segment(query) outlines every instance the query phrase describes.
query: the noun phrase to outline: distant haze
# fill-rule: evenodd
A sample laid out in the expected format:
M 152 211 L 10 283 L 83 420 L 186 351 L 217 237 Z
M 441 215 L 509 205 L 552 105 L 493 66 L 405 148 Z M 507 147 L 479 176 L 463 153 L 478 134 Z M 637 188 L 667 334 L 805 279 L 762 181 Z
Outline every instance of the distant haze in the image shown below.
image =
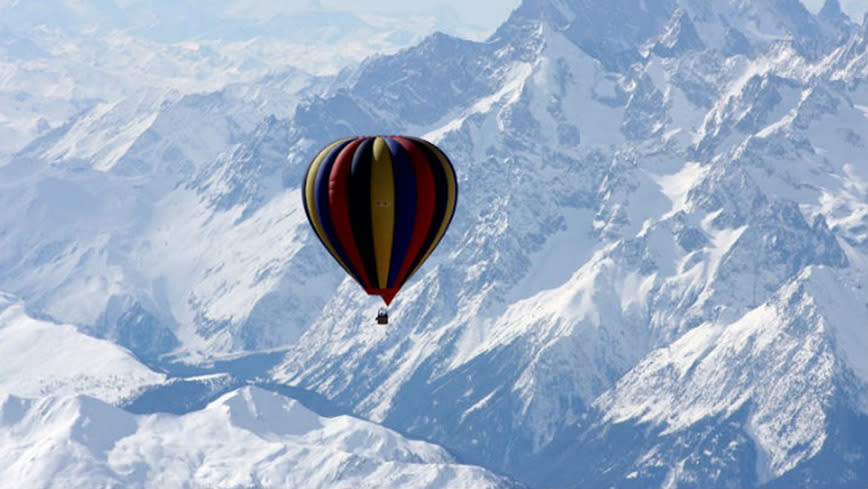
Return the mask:
M 842 10 L 847 14 L 855 21 L 861 21 L 862 17 L 868 10 L 868 3 L 863 0 L 839 0 Z M 803 3 L 810 11 L 815 12 L 819 11 L 824 3 L 824 0 L 803 0 Z
M 520 4 L 520 0 L 479 0 L 475 1 L 457 0 L 419 0 L 411 4 L 403 0 L 372 0 L 365 2 L 364 7 L 359 7 L 358 3 L 351 0 L 325 0 L 323 1 L 312 1 L 307 5 L 320 7 L 328 9 L 384 11 L 396 12 L 409 10 L 418 11 L 435 10 L 440 8 L 453 10 L 460 19 L 462 23 L 481 28 L 487 32 L 491 32 L 506 19 L 510 12 Z M 839 0 L 842 10 L 858 22 L 868 10 L 868 2 L 861 0 Z M 806 7 L 813 12 L 819 11 L 825 0 L 802 0 Z

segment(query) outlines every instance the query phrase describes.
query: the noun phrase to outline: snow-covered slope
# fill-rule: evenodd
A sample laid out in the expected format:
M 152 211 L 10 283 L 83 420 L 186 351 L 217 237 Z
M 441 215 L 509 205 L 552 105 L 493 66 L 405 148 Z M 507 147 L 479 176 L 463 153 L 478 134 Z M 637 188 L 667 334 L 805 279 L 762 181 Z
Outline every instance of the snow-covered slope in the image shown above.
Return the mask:
M 478 464 L 533 486 L 861 487 L 868 483 L 868 412 L 864 290 L 868 287 L 868 109 L 868 19 L 856 26 L 830 0 L 816 16 L 794 1 L 599 2 L 526 0 L 491 38 L 478 43 L 437 33 L 393 55 L 373 57 L 329 80 L 290 71 L 285 77 L 258 79 L 197 96 L 160 91 L 94 107 L 67 125 L 35 140 L 0 169 L 0 284 L 32 307 L 128 347 L 139 356 L 174 373 L 234 373 L 219 358 L 287 354 L 281 362 L 251 360 L 242 378 L 264 385 L 278 383 L 320 396 L 355 415 L 445 447 L 462 462 Z M 312 153 L 334 138 L 357 133 L 414 133 L 441 145 L 455 163 L 462 195 L 455 219 L 436 252 L 392 304 L 388 328 L 371 324 L 378 304 L 342 274 L 309 230 L 299 200 L 299 181 Z
M 602 414 L 601 424 L 661 426 L 661 437 L 683 434 L 708 419 L 718 419 L 740 433 L 737 452 L 750 440 L 756 450 L 755 473 L 752 466 L 739 475 L 739 485 L 763 484 L 788 472 L 830 445 L 837 429 L 857 434 L 868 429 L 866 377 L 868 363 L 860 352 L 868 345 L 864 311 L 868 302 L 857 288 L 858 275 L 840 277 L 828 268 L 809 268 L 768 301 L 730 324 L 706 323 L 693 329 L 674 342 L 652 352 L 597 400 L 594 407 Z M 685 454 L 673 463 L 667 459 L 665 480 L 733 479 L 732 471 L 715 476 L 707 469 L 727 464 L 720 453 Z M 667 445 L 654 441 L 638 449 L 635 479 L 657 484 L 662 459 L 659 453 L 669 451 Z M 835 466 L 841 472 L 826 474 L 836 487 L 853 485 L 853 475 Z M 857 445 L 848 451 L 854 468 L 867 461 Z M 841 413 L 851 409 L 856 420 L 850 421 Z
M 458 109 L 425 110 L 415 121 L 459 163 L 464 211 L 457 216 L 440 253 L 392 310 L 394 325 L 385 331 L 364 325 L 372 307 L 351 288 L 343 289 L 293 351 L 277 378 L 318 391 L 375 419 L 445 445 L 473 462 L 496 468 L 533 485 L 571 486 L 696 484 L 703 486 L 764 484 L 827 450 L 847 468 L 835 484 L 857 485 L 866 479 L 861 445 L 844 449 L 815 435 L 864 428 L 864 388 L 864 361 L 846 353 L 822 324 L 850 336 L 868 321 L 863 302 L 853 303 L 850 319 L 814 314 L 804 321 L 817 327 L 802 341 L 825 346 L 835 368 L 825 376 L 822 361 L 739 381 L 746 364 L 761 370 L 762 359 L 741 348 L 713 365 L 730 397 L 701 404 L 688 402 L 709 395 L 683 377 L 663 386 L 665 394 L 687 399 L 671 409 L 689 409 L 693 421 L 677 428 L 687 438 L 750 403 L 762 413 L 780 409 L 776 416 L 754 415 L 741 435 L 754 450 L 746 466 L 703 464 L 628 477 L 642 465 L 641 453 L 611 472 L 597 472 L 606 462 L 575 463 L 589 445 L 611 455 L 624 440 L 606 435 L 605 426 L 625 420 L 612 413 L 584 435 L 587 420 L 614 407 L 599 400 L 645 367 L 659 348 L 674 348 L 682 337 L 718 327 L 739 338 L 792 287 L 800 287 L 818 273 L 835 277 L 855 300 L 866 281 L 859 264 L 865 261 L 865 115 L 858 100 L 865 97 L 864 51 L 845 47 L 864 43 L 864 31 L 847 24 L 834 31 L 796 4 L 714 7 L 697 2 L 681 7 L 661 5 L 610 45 L 588 45 L 587 17 L 609 15 L 591 6 L 526 2 L 488 44 L 462 46 L 457 40 L 433 39 L 417 48 L 419 56 L 432 48 L 444 58 L 460 48 L 468 72 L 490 73 L 490 88 L 472 84 L 458 96 Z M 790 378 L 771 396 L 758 387 L 776 376 Z M 793 350 L 781 336 L 775 336 L 771 357 Z M 714 37 L 719 30 L 745 42 L 731 47 Z M 816 378 L 816 396 L 804 396 L 803 378 Z M 653 463 L 671 467 L 680 462 L 671 451 Z M 387 62 L 414 66 L 412 50 Z M 357 107 L 368 107 L 368 93 L 356 85 Z M 815 44 L 788 41 L 802 32 L 813 33 Z M 820 410 L 829 422 L 816 427 L 809 413 Z M 414 84 L 414 93 L 434 93 L 435 84 Z M 624 405 L 633 406 L 646 390 L 629 393 Z M 790 434 L 769 435 L 781 424 L 794 426 Z M 359 116 L 353 129 L 366 133 L 369 121 Z M 316 126 L 317 136 L 330 126 L 327 117 Z M 656 385 L 644 378 L 635 384 L 652 391 Z M 723 459 L 724 442 L 708 456 Z M 602 448 L 582 436 L 601 436 Z M 822 486 L 822 469 L 811 478 Z M 635 423 L 661 421 L 638 416 Z M 661 432 L 660 443 L 676 443 Z
M 140 363 L 131 353 L 110 342 L 85 335 L 69 324 L 59 324 L 32 317 L 25 311 L 24 304 L 12 296 L 0 292 L 0 393 L 22 397 L 37 398 L 43 396 L 85 395 L 101 399 L 105 402 L 114 403 L 134 396 L 145 387 L 164 382 L 165 376 L 149 369 Z
M 387 428 L 349 416 L 322 417 L 291 398 L 250 386 L 227 392 L 201 409 L 188 409 L 182 414 L 133 414 L 117 405 L 137 406 L 138 398 L 180 383 L 142 365 L 133 355 L 112 343 L 80 333 L 74 327 L 33 318 L 26 313 L 22 302 L 7 294 L 0 294 L 0 463 L 0 487 L 182 487 L 197 486 L 220 487 L 258 486 L 263 487 L 405 487 L 409 482 L 415 487 L 513 487 L 512 483 L 480 467 L 459 464 L 443 448 L 421 441 L 409 440 Z M 185 379 L 188 384 L 221 386 L 220 378 L 205 377 Z M 172 391 L 190 396 L 190 389 Z
M 295 69 L 317 74 L 332 74 L 375 53 L 390 53 L 417 42 L 436 28 L 479 37 L 479 29 L 463 24 L 450 9 L 436 9 L 426 12 L 384 14 L 372 10 L 357 13 L 314 5 L 296 5 L 283 2 L 241 2 L 233 0 L 204 3 L 199 2 L 121 1 L 80 2 L 55 0 L 39 2 L 0 2 L 0 166 L 32 140 L 71 123 L 84 111 L 102 114 L 129 98 L 155 97 L 153 92 L 200 93 L 218 90 L 230 84 L 248 82 Z M 121 117 L 111 129 L 123 134 L 143 125 L 142 117 Z M 281 96 L 267 101 L 278 114 L 292 107 L 278 107 Z M 98 134 L 87 135 L 93 145 Z
M 507 482 L 481 468 L 457 464 L 445 450 L 427 443 L 405 439 L 398 434 L 375 424 L 347 416 L 324 418 L 302 406 L 299 402 L 268 391 L 249 387 L 227 393 L 201 410 L 178 416 L 166 414 L 134 415 L 88 396 L 31 399 L 8 395 L 0 396 L 0 487 L 213 487 L 217 488 L 256 487 L 365 488 L 371 487 L 470 488 L 510 487 Z

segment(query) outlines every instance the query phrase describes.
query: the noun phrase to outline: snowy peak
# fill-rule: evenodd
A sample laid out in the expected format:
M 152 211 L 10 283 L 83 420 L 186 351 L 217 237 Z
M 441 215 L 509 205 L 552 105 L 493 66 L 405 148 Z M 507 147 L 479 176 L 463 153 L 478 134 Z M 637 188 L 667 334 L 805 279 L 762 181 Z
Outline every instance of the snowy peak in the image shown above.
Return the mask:
M 323 426 L 319 416 L 302 406 L 298 401 L 281 396 L 275 393 L 256 388 L 244 388 L 225 395 L 212 403 L 207 409 L 226 412 L 232 425 L 250 431 L 264 434 L 283 435 L 304 435 Z
M 109 482 L 126 487 L 181 487 L 188 484 L 226 488 L 242 485 L 325 487 L 404 487 L 407 480 L 413 480 L 414 487 L 508 487 L 510 483 L 480 468 L 459 465 L 441 448 L 422 442 L 406 440 L 395 432 L 351 417 L 322 418 L 291 399 L 251 386 L 226 394 L 203 409 L 180 416 L 164 415 L 135 415 L 85 396 L 31 400 L 8 395 L 0 399 L 0 439 L 5 440 L 0 456 L 0 487 L 95 486 Z
M 641 0 L 625 0 L 603 3 L 581 0 L 524 0 L 494 35 L 493 39 L 507 38 L 515 32 L 520 32 L 525 25 L 546 24 L 563 33 L 570 41 L 601 62 L 610 70 L 619 71 L 628 69 L 630 64 L 642 58 L 637 47 L 658 33 L 663 25 L 671 18 L 675 7 L 675 2 L 668 1 L 656 2 L 645 2 Z
M 764 454 L 758 467 L 760 483 L 782 475 L 800 462 L 817 454 L 824 445 L 829 426 L 838 422 L 822 406 L 842 402 L 858 402 L 858 411 L 868 412 L 864 386 L 856 392 L 839 392 L 843 387 L 833 378 L 855 372 L 863 376 L 867 363 L 860 359 L 854 363 L 834 352 L 842 346 L 839 337 L 848 337 L 852 345 L 863 345 L 868 337 L 853 337 L 868 318 L 865 308 L 857 307 L 850 316 L 836 312 L 833 305 L 842 300 L 865 304 L 865 300 L 856 298 L 858 290 L 848 283 L 832 284 L 825 282 L 833 273 L 825 267 L 808 268 L 798 281 L 789 282 L 774 298 L 730 324 L 708 323 L 695 328 L 668 346 L 654 351 L 619 381 L 612 390 L 599 397 L 595 404 L 608 422 L 662 425 L 665 433 L 679 432 L 712 417 L 735 417 L 744 406 L 749 406 L 745 427 Z M 797 398 L 807 402 L 792 404 L 785 400 Z
M 257 126 L 263 118 L 289 115 L 295 106 L 300 91 L 309 89 L 314 78 L 298 70 L 289 70 L 248 83 L 234 84 L 213 93 L 184 95 L 176 90 L 162 89 L 143 89 L 114 101 L 98 103 L 46 136 L 38 139 L 22 150 L 18 157 L 51 162 L 57 165 L 75 168 L 85 164 L 96 170 L 126 177 L 149 177 L 153 180 L 172 178 L 188 178 L 213 161 L 232 144 L 247 137 Z
M 854 26 L 848 17 L 833 17 L 834 5 L 826 4 L 826 16 L 813 14 L 806 9 L 803 3 L 797 0 L 784 1 L 731 2 L 686 2 L 685 7 L 699 24 L 702 35 L 709 46 L 726 46 L 726 50 L 731 53 L 751 54 L 777 44 L 791 45 L 804 57 L 815 60 L 825 55 L 852 32 Z
M 614 43 L 624 43 L 620 47 L 626 47 L 646 39 L 655 33 L 661 24 L 671 17 L 676 3 L 670 1 L 647 3 L 640 0 L 618 0 L 605 5 L 596 2 L 584 0 L 524 0 L 513 13 L 507 24 L 520 19 L 524 20 L 533 19 L 545 21 L 566 32 L 574 34 L 573 40 L 590 40 L 594 38 Z
M 55 323 L 31 317 L 26 311 L 23 303 L 8 295 L 0 293 L 0 355 L 4 359 L 0 367 L 0 393 L 7 393 L 27 397 L 37 397 L 43 395 L 85 394 L 97 397 L 107 402 L 117 402 L 130 397 L 146 386 L 161 383 L 166 377 L 143 366 L 130 352 L 108 341 L 96 339 L 77 331 L 72 325 Z
M 841 6 L 839 0 L 826 0 L 817 15 L 819 19 L 837 25 L 843 25 L 851 22 L 848 16 L 841 10 Z
M 55 132 L 52 138 L 40 140 L 24 150 L 23 156 L 76 166 L 86 162 L 98 171 L 108 171 L 124 157 L 139 138 L 152 127 L 163 103 L 172 101 L 178 95 L 157 90 L 147 90 L 118 101 L 98 104 L 65 127 Z
M 85 486 L 109 482 L 119 483 L 120 479 L 105 468 L 104 460 L 118 441 L 136 431 L 136 423 L 132 415 L 96 399 L 85 396 L 69 397 L 51 397 L 34 400 L 8 396 L 0 401 L 0 409 L 3 415 L 0 421 L 0 439 L 4 440 L 3 449 L 0 453 L 0 487 L 9 488 L 24 485 L 39 487 L 48 487 L 62 482 L 74 486 Z
M 678 9 L 673 15 L 673 17 L 653 44 L 652 51 L 657 55 L 663 57 L 670 57 L 682 55 L 686 52 L 692 50 L 700 50 L 705 47 L 696 30 L 696 27 L 690 19 L 686 10 Z

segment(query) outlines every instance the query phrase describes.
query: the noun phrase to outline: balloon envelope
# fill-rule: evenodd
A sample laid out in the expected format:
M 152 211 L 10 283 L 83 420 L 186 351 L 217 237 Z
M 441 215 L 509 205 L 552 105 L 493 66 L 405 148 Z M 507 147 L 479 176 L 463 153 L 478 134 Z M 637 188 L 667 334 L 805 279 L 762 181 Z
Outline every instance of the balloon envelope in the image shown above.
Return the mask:
M 346 137 L 323 148 L 313 159 L 306 173 L 302 187 L 303 202 L 308 219 L 320 240 L 334 258 L 370 295 L 380 295 L 388 306 L 403 285 L 421 265 L 440 241 L 453 217 L 457 196 L 457 182 L 452 164 L 443 152 L 431 143 L 419 138 L 404 136 Z

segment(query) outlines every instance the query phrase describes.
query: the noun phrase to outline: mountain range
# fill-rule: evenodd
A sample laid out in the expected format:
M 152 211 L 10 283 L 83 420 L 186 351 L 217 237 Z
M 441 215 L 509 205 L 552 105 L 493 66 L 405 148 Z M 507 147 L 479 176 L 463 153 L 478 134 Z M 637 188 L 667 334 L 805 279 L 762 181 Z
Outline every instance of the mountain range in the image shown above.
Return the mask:
M 868 207 L 868 17 L 854 23 L 830 0 L 814 15 L 796 0 L 735 1 L 525 0 L 489 38 L 478 42 L 437 32 L 394 53 L 374 56 L 331 75 L 287 67 L 193 93 L 154 84 L 85 105 L 66 94 L 58 98 L 76 106 L 8 152 L 0 167 L 0 327 L 4 362 L 0 375 L 0 459 L 10 461 L 2 479 L 35 486 L 170 486 L 267 487 L 306 483 L 313 487 L 864 487 L 868 480 Z M 392 304 L 388 327 L 372 321 L 379 304 L 342 273 L 308 227 L 298 187 L 313 153 L 346 134 L 417 134 L 439 145 L 453 160 L 461 189 L 455 217 L 440 246 Z

